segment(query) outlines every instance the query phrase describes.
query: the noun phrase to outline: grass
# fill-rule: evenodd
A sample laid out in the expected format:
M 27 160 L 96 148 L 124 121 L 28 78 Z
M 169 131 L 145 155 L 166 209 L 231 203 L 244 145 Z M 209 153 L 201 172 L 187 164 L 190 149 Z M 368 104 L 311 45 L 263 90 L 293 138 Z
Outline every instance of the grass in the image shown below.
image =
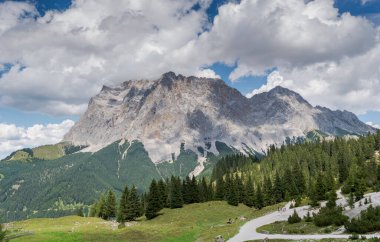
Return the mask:
M 286 221 L 278 221 L 271 224 L 265 225 L 261 227 L 260 227 L 256 230 L 261 233 L 278 234 L 323 234 L 330 233 L 334 231 L 338 228 L 337 226 L 319 227 L 310 222 L 301 221 L 300 223 L 290 224 Z
M 160 216 L 152 220 L 145 220 L 145 218 L 140 218 L 137 222 L 129 223 L 126 227 L 118 229 L 117 224 L 109 221 L 105 221 L 98 218 L 84 218 L 76 216 L 70 216 L 52 219 L 52 218 L 33 219 L 17 222 L 10 223 L 10 236 L 25 233 L 30 233 L 31 235 L 22 236 L 18 238 L 12 239 L 12 241 L 26 241 L 30 242 L 39 241 L 105 241 L 160 241 L 165 242 L 184 241 L 212 241 L 216 236 L 222 235 L 226 240 L 236 234 L 241 226 L 249 219 L 261 216 L 277 209 L 278 205 L 267 207 L 261 210 L 252 209 L 242 205 L 235 207 L 221 201 L 211 202 L 187 205 L 183 208 L 179 209 L 163 209 Z M 233 220 L 233 224 L 227 224 L 228 218 Z M 247 220 L 241 220 L 243 216 Z

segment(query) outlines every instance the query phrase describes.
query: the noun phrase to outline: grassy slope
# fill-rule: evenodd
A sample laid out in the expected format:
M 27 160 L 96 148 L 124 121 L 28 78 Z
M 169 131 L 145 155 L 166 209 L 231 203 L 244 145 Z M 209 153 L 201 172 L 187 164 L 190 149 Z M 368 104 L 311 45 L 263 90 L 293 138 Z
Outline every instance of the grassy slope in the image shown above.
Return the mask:
M 320 227 L 319 227 L 315 225 L 311 222 L 305 222 L 303 221 L 299 223 L 292 224 L 288 224 L 288 222 L 284 221 L 279 222 L 279 221 L 274 223 L 266 225 L 265 225 L 257 229 L 258 232 L 266 232 L 272 234 L 320 234 L 331 233 L 331 232 L 336 230 L 337 228 L 336 226 Z
M 206 203 L 188 205 L 180 209 L 165 209 L 161 211 L 162 215 L 152 220 L 147 221 L 143 218 L 130 226 L 120 229 L 116 229 L 114 224 L 102 220 L 97 218 L 83 218 L 75 216 L 70 216 L 52 219 L 34 219 L 11 223 L 11 229 L 19 229 L 16 233 L 29 232 L 33 232 L 33 235 L 24 236 L 11 241 L 119 241 L 184 241 L 210 241 L 219 234 L 225 238 L 229 238 L 238 232 L 239 228 L 246 222 L 238 219 L 241 215 L 250 218 L 258 217 L 270 211 L 276 210 L 277 206 L 268 207 L 264 209 L 260 210 L 251 209 L 243 205 L 236 207 L 230 206 L 223 202 L 215 201 Z M 232 224 L 226 223 L 230 217 L 236 221 Z

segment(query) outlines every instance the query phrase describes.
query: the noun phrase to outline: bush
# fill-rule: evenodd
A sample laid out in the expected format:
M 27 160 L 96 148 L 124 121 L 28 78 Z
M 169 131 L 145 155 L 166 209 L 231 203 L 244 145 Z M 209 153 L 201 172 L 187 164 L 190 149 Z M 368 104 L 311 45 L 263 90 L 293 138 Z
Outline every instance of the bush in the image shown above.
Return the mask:
M 304 220 L 306 221 L 304 222 L 312 222 L 313 219 L 312 218 L 310 215 L 310 212 L 308 211 L 306 216 Z
M 348 217 L 342 214 L 342 210 L 340 207 L 330 208 L 325 207 L 320 210 L 319 214 L 315 215 L 313 219 L 315 225 L 321 227 L 323 227 L 331 225 L 341 226 L 345 224 L 348 220 Z
M 297 213 L 295 209 L 293 213 L 290 217 L 289 215 L 288 222 L 290 224 L 292 224 L 301 222 L 301 219 Z
M 375 208 L 371 206 L 369 206 L 367 210 L 361 212 L 360 217 L 356 218 L 354 218 L 349 222 L 345 223 L 345 227 L 349 232 L 360 233 L 366 233 L 380 230 L 380 206 L 379 206 Z
M 3 226 L 4 225 L 0 224 L 0 241 L 3 241 L 5 238 L 7 232 L 4 230 L 3 231 Z

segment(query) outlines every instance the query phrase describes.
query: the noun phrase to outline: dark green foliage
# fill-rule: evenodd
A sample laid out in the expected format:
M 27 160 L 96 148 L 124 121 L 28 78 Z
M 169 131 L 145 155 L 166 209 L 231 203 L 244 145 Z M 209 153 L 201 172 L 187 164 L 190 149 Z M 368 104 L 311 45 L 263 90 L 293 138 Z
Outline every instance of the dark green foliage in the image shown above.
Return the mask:
M 158 182 L 158 189 L 160 201 L 160 208 L 162 208 L 167 207 L 168 191 L 167 185 L 164 180 L 160 179 Z
M 226 177 L 226 199 L 229 205 L 238 206 L 239 202 L 236 179 L 228 173 Z
M 338 207 L 329 208 L 324 206 L 316 216 L 314 216 L 313 221 L 316 226 L 322 227 L 332 225 L 341 226 L 345 224 L 348 220 L 348 217 L 342 214 L 342 208 Z
M 184 199 L 183 201 L 182 192 L 181 180 L 180 179 L 173 176 L 172 175 L 170 182 L 169 188 L 168 203 L 170 208 L 179 208 L 183 207 Z
M 251 176 L 250 177 L 249 175 L 248 180 L 246 183 L 246 197 L 244 203 L 245 205 L 249 207 L 253 207 L 255 204 L 255 196 L 256 196 L 254 187 L 253 182 Z
M 215 196 L 216 200 L 224 200 L 225 196 L 225 195 L 226 188 L 225 183 L 222 175 L 220 178 L 219 176 L 217 180 L 216 181 L 216 189 Z
M 126 221 L 132 221 L 141 216 L 142 216 L 142 207 L 140 203 L 140 200 L 137 193 L 136 187 L 133 185 L 129 194 L 128 199 L 127 197 L 127 202 L 125 218 Z
M 282 202 L 284 200 L 285 194 L 283 185 L 280 177 L 278 172 L 276 170 L 276 172 L 273 189 L 273 198 L 276 204 L 277 203 Z
M 311 216 L 309 211 L 308 210 L 306 217 L 304 218 L 305 222 L 312 222 L 313 220 L 313 218 Z
M 380 229 L 380 206 L 376 207 L 369 206 L 367 210 L 361 212 L 360 217 L 356 218 L 354 218 L 349 222 L 345 223 L 345 227 L 349 232 L 362 233 L 366 233 L 370 232 L 379 231 Z
M 255 201 L 255 205 L 257 209 L 260 209 L 264 207 L 264 200 L 260 184 L 257 187 L 257 189 Z
M 125 222 L 126 221 L 127 205 L 127 201 L 129 194 L 129 189 L 127 185 L 126 185 L 124 189 L 120 199 L 118 212 L 117 221 L 121 223 Z
M 109 190 L 107 194 L 105 210 L 106 219 L 116 218 L 116 198 L 115 193 L 111 190 Z
M 294 210 L 293 214 L 289 216 L 288 221 L 289 224 L 292 224 L 301 222 L 301 219 L 295 209 Z
M 162 208 L 160 197 L 160 194 L 157 183 L 155 180 L 153 180 L 150 186 L 149 193 L 147 199 L 147 205 L 145 211 L 145 215 L 148 220 L 152 219 L 158 215 L 158 211 Z

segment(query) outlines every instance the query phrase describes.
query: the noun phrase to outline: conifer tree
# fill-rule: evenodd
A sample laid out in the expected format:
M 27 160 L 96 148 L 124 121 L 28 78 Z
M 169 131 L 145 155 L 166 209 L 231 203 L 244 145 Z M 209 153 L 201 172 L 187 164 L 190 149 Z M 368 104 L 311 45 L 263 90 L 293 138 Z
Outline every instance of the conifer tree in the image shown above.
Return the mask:
M 270 179 L 269 177 L 265 177 L 264 179 L 263 194 L 264 202 L 264 206 L 267 206 L 273 204 L 272 200 L 273 198 L 272 188 L 272 184 Z
M 182 183 L 182 193 L 183 201 L 185 204 L 189 204 L 192 203 L 192 187 L 191 180 L 189 176 L 188 175 Z
M 238 201 L 239 203 L 243 203 L 246 199 L 246 192 L 245 187 L 242 180 L 244 179 L 242 174 L 242 177 L 241 178 L 237 173 L 235 176 L 235 181 L 237 192 Z
M 105 194 L 101 194 L 101 195 L 98 202 L 97 201 L 97 206 L 96 210 L 97 212 L 97 216 L 103 219 L 107 219 L 108 217 L 107 218 L 106 205 L 106 199 L 104 195 Z
M 129 189 L 127 185 L 126 185 L 123 191 L 120 199 L 118 212 L 117 221 L 121 223 L 125 222 L 126 221 L 127 205 L 127 201 L 129 193 Z
M 282 202 L 284 198 L 284 190 L 282 182 L 280 177 L 277 171 L 276 171 L 274 184 L 273 189 L 273 194 L 275 202 L 278 203 Z
M 8 241 L 4 239 L 6 238 L 5 237 L 7 233 L 7 231 L 3 229 L 3 225 L 1 223 L 0 226 L 0 241 Z
M 232 176 L 228 173 L 226 177 L 226 182 L 227 192 L 226 197 L 228 204 L 235 206 L 238 206 L 238 202 L 239 203 L 237 190 L 236 181 L 233 176 Z
M 113 191 L 110 189 L 107 194 L 106 204 L 105 209 L 105 215 L 106 219 L 115 218 L 116 216 L 116 197 Z
M 190 187 L 191 195 L 191 203 L 199 203 L 200 199 L 200 197 L 198 185 L 197 181 L 194 175 L 191 180 L 190 186 L 188 187 Z
M 160 208 L 162 208 L 167 207 L 167 203 L 168 191 L 166 183 L 161 179 L 158 182 L 158 188 L 160 199 Z
M 198 186 L 200 202 L 205 202 L 209 200 L 208 196 L 209 192 L 208 189 L 209 191 L 209 186 L 207 184 L 205 177 L 202 177 L 202 179 Z
M 168 199 L 168 203 L 170 208 L 179 208 L 183 207 L 183 201 L 181 183 L 180 179 L 173 176 L 172 176 L 170 181 L 170 185 Z
M 258 184 L 256 194 L 256 200 L 255 198 L 256 203 L 255 205 L 257 209 L 260 209 L 264 207 L 264 203 L 263 196 L 261 188 L 261 186 L 262 185 Z
M 141 216 L 141 207 L 140 200 L 137 193 L 136 187 L 133 185 L 129 194 L 128 199 L 127 197 L 127 202 L 125 218 L 126 221 L 132 221 Z
M 84 217 L 83 207 L 81 206 L 80 206 L 77 211 L 77 216 L 82 217 Z
M 158 215 L 158 211 L 160 211 L 161 207 L 160 195 L 157 183 L 155 179 L 153 179 L 151 183 L 147 199 L 147 204 L 146 208 L 145 213 L 146 218 L 149 220 L 157 216 Z
M 226 190 L 225 183 L 222 175 L 221 177 L 220 177 L 216 180 L 216 184 L 215 199 L 218 200 L 224 200 L 225 198 L 225 192 Z
M 246 183 L 246 197 L 244 203 L 245 205 L 249 207 L 253 207 L 255 204 L 255 192 L 252 179 L 250 175 L 248 178 L 248 181 Z

